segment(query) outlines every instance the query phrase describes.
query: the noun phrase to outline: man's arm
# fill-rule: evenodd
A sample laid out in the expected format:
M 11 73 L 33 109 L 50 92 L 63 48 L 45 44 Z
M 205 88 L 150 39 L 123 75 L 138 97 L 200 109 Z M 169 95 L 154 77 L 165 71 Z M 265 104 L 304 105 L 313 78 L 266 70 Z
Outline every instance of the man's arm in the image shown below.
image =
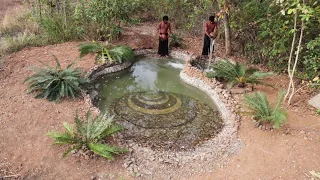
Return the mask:
M 204 31 L 206 35 L 210 37 L 209 33 L 208 32 L 208 27 L 206 22 L 204 25 Z

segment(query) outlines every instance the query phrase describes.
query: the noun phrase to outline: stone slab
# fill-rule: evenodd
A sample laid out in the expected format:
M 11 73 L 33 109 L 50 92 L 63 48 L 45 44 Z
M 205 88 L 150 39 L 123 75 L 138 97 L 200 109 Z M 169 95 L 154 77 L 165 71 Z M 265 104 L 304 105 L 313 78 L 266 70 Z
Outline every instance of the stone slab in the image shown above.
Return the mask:
M 315 96 L 308 101 L 309 104 L 314 107 L 318 109 L 320 109 L 320 94 L 319 94 Z

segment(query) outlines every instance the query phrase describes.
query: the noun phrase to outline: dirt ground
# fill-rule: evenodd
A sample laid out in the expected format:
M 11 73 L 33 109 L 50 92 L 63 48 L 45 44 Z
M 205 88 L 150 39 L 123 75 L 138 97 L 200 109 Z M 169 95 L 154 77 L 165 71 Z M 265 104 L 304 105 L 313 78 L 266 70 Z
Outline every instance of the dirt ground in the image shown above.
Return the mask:
M 66 158 L 61 157 L 65 147 L 51 145 L 53 140 L 45 135 L 50 130 L 62 130 L 62 122 L 72 123 L 76 108 L 83 114 L 89 108 L 82 100 L 65 100 L 58 104 L 42 99 L 34 99 L 32 95 L 26 93 L 27 87 L 24 83 L 24 79 L 33 73 L 28 68 L 35 65 L 40 65 L 39 60 L 47 61 L 53 64 L 52 55 L 56 55 L 64 67 L 79 56 L 77 48 L 79 41 L 60 44 L 34 48 L 26 48 L 5 58 L 0 68 L 0 170 L 4 170 L 3 166 L 8 166 L 13 173 L 23 179 L 89 179 L 100 176 L 106 179 L 141 179 L 132 177 L 122 166 L 123 161 L 120 156 L 114 161 L 110 162 L 102 158 L 86 159 L 74 156 L 70 156 Z M 229 162 L 212 168 L 212 172 L 197 174 L 192 177 L 175 177 L 175 179 L 193 179 L 197 180 L 228 179 L 289 179 L 311 179 L 309 171 L 315 170 L 320 173 L 320 116 L 316 115 L 314 109 L 307 105 L 306 100 L 310 97 L 310 93 L 304 92 L 297 96 L 292 106 L 285 106 L 288 110 L 288 122 L 281 130 L 265 131 L 254 127 L 249 117 L 243 117 L 239 131 L 239 138 L 244 142 L 244 146 L 238 154 L 229 158 Z M 145 25 L 133 27 L 119 40 L 119 44 L 127 44 L 135 48 L 156 48 L 157 42 L 155 35 L 149 32 L 154 32 L 154 25 Z M 185 38 L 187 50 L 197 53 L 201 52 L 201 37 L 193 38 Z M 288 80 L 285 75 L 278 75 L 266 81 L 283 90 L 287 85 Z M 271 102 L 275 102 L 277 97 L 277 90 L 262 86 L 257 86 L 257 90 L 265 92 Z M 87 71 L 93 66 L 93 56 L 86 56 L 76 65 Z M 223 51 L 222 45 L 217 44 L 216 49 L 216 54 L 221 56 Z M 231 57 L 235 60 L 243 58 L 240 57 Z

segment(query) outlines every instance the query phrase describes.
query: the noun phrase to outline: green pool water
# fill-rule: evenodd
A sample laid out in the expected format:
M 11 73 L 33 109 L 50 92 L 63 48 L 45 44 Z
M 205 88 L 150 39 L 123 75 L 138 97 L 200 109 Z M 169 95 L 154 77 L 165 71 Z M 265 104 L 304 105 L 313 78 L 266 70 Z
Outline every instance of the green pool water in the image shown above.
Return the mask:
M 220 115 L 211 99 L 202 91 L 186 84 L 181 81 L 179 75 L 184 66 L 184 61 L 176 59 L 156 59 L 141 57 L 129 70 L 100 77 L 95 83 L 95 88 L 99 94 L 98 100 L 95 103 L 103 113 L 107 111 L 115 115 L 115 122 L 124 127 L 124 129 L 121 133 L 125 139 L 132 140 L 142 145 L 156 149 L 175 150 L 183 150 L 192 148 L 206 140 L 215 136 L 220 132 L 224 125 Z
M 140 60 L 137 62 L 128 70 L 116 73 L 106 75 L 99 78 L 95 86 L 99 93 L 100 100 L 96 103 L 100 110 L 104 112 L 108 109 L 112 100 L 116 98 L 119 98 L 126 94 L 135 92 L 148 91 L 160 91 L 176 93 L 188 96 L 197 99 L 204 103 L 209 105 L 211 108 L 216 109 L 216 107 L 208 95 L 196 88 L 191 86 L 184 83 L 180 80 L 179 74 L 183 67 L 185 63 L 183 60 L 175 59 L 159 59 L 143 57 L 140 57 Z

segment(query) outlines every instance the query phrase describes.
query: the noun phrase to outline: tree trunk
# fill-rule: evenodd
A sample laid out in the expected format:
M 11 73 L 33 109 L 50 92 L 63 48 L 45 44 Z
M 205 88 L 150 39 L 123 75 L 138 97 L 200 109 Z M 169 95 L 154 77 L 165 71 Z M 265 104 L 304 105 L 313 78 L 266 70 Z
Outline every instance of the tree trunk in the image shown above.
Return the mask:
M 295 47 L 296 33 L 297 21 L 298 13 L 295 14 L 294 25 L 294 31 L 292 43 L 290 54 L 288 62 L 288 70 L 287 68 L 289 79 L 290 77 L 290 80 L 286 95 L 285 94 L 284 101 L 285 101 L 290 93 L 293 81 L 291 70 L 291 65 L 292 57 Z
M 293 79 L 296 68 L 299 57 L 299 54 L 301 49 L 301 45 L 303 37 L 304 27 L 304 21 L 302 21 L 301 25 L 301 29 L 299 43 L 297 48 L 297 52 L 294 65 L 292 71 L 291 77 L 292 85 L 292 89 L 291 94 L 288 100 L 288 104 L 290 105 L 293 97 L 295 93 L 295 89 L 293 81 Z
M 224 13 L 223 21 L 224 21 L 225 37 L 225 50 L 226 56 L 232 55 L 231 54 L 231 36 L 230 31 L 229 18 L 227 13 Z

